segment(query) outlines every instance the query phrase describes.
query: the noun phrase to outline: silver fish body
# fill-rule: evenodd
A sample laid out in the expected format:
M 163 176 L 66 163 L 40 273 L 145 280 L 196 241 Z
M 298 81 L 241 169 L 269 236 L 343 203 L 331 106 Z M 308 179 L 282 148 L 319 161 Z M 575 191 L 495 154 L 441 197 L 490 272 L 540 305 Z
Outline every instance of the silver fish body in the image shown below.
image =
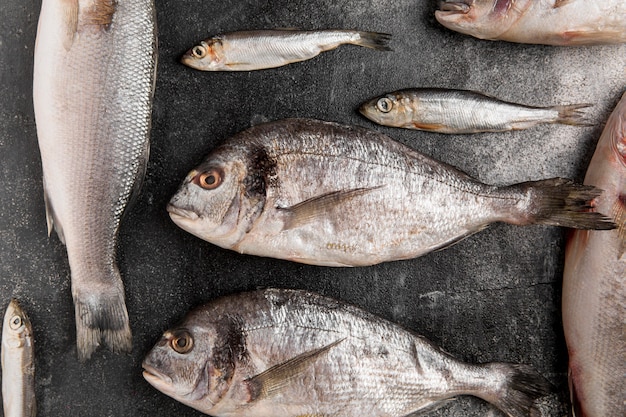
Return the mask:
M 392 92 L 365 102 L 360 108 L 360 112 L 369 119 L 381 125 L 451 134 L 485 132 L 496 132 L 525 129 L 543 123 L 561 123 L 575 125 L 587 125 L 580 110 L 589 104 L 581 104 L 547 107 L 535 107 L 507 102 L 474 91 L 425 88 L 423 89 L 408 89 Z
M 156 54 L 155 10 L 152 0 L 44 0 L 38 26 L 34 71 L 34 105 L 42 164 L 49 231 L 52 225 L 66 246 L 71 271 L 72 291 L 75 306 L 78 354 L 81 360 L 87 359 L 102 341 L 114 351 L 130 351 L 132 343 L 123 285 L 115 259 L 118 227 L 129 202 L 140 185 L 148 158 L 151 109 L 155 78 Z
M 498 221 L 522 225 L 536 223 L 589 228 L 613 228 L 613 224 L 599 213 L 587 213 L 588 202 L 601 192 L 593 187 L 581 187 L 561 178 L 501 187 L 483 184 L 452 167 L 427 157 L 375 131 L 308 119 L 288 119 L 255 126 L 233 137 L 208 155 L 204 162 L 190 173 L 168 205 L 171 218 L 178 226 L 216 245 L 243 253 L 327 266 L 365 266 L 387 261 L 412 258 L 451 244 Z
M 144 376 L 155 388 L 183 403 L 213 416 L 295 417 L 300 416 L 362 416 L 364 412 L 371 417 L 398 417 L 426 409 L 457 395 L 474 395 L 492 403 L 510 416 L 529 416 L 534 400 L 549 392 L 549 384 L 528 366 L 499 363 L 475 365 L 464 363 L 445 353 L 426 339 L 358 308 L 307 291 L 269 289 L 221 298 L 191 311 L 180 325 L 167 331 L 143 361 Z
M 226 33 L 202 41 L 184 54 L 181 60 L 186 66 L 205 71 L 248 71 L 272 68 L 310 59 L 318 55 L 322 52 L 332 50 L 343 44 L 351 44 L 379 50 L 389 50 L 388 43 L 390 35 L 382 33 L 357 31 L 353 30 L 321 30 L 313 31 L 291 30 L 259 30 Z
M 444 0 L 441 4 L 441 10 L 435 12 L 436 19 L 444 26 L 450 29 L 482 39 L 499 40 L 522 43 L 556 45 L 566 46 L 573 45 L 616 44 L 626 42 L 626 2 L 619 0 L 592 1 L 584 0 Z
M 626 94 L 624 94 L 607 122 L 589 166 L 584 183 L 596 186 L 606 191 L 595 200 L 595 209 L 612 214 L 619 228 L 605 233 L 598 233 L 591 231 L 575 231 L 568 241 L 565 256 L 562 309 L 564 331 L 569 353 L 570 380 L 577 417 L 623 416 L 626 412 L 626 187 Z
M 12 299 L 7 308 L 3 319 L 1 356 L 2 370 L 2 392 L 4 417 L 36 417 L 35 379 L 35 364 L 33 331 L 31 323 L 27 315 L 16 300 Z

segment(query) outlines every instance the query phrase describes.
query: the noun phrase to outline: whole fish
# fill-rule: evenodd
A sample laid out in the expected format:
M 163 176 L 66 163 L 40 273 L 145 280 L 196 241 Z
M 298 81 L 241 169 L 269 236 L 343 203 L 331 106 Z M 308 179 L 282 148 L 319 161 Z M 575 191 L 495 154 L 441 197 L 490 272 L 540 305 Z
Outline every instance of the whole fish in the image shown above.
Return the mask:
M 408 89 L 392 92 L 365 102 L 358 110 L 367 118 L 381 125 L 445 133 L 461 133 L 496 132 L 525 129 L 543 123 L 556 123 L 589 126 L 579 109 L 591 106 L 587 104 L 580 104 L 546 107 L 535 107 L 507 102 L 474 91 L 429 88 L 422 89 Z
M 202 41 L 185 53 L 181 59 L 183 64 L 196 69 L 206 71 L 248 71 L 273 68 L 310 59 L 318 55 L 322 52 L 332 50 L 343 44 L 351 44 L 379 50 L 390 50 L 388 43 L 391 35 L 381 33 L 350 30 L 319 30 L 313 31 L 291 30 L 259 30 L 255 31 L 241 31 L 222 34 Z
M 483 184 L 452 167 L 427 157 L 375 131 L 309 119 L 288 119 L 255 126 L 235 136 L 209 154 L 202 164 L 191 171 L 168 205 L 170 216 L 177 225 L 195 235 L 219 246 L 244 253 L 328 266 L 365 266 L 387 261 L 412 258 L 451 244 L 498 221 L 522 225 L 537 223 L 582 228 L 614 228 L 614 224 L 600 213 L 588 213 L 589 202 L 601 193 L 594 187 L 577 185 L 559 178 L 502 187 Z
M 16 300 L 12 298 L 4 316 L 2 331 L 2 350 L 1 354 L 2 374 L 2 392 L 4 417 L 36 417 L 35 378 L 35 367 L 33 333 L 32 326 L 27 315 Z
M 131 351 L 132 343 L 123 285 L 116 262 L 117 234 L 121 219 L 131 198 L 138 190 L 147 163 L 152 100 L 155 80 L 156 50 L 155 10 L 152 0 L 43 0 L 38 27 L 34 68 L 34 105 L 43 172 L 43 178 L 49 233 L 52 225 L 67 248 L 75 309 L 78 355 L 80 360 L 86 360 L 103 340 L 113 351 Z
M 600 1 L 578 0 L 444 0 L 435 14 L 437 21 L 447 28 L 482 39 L 499 40 L 522 43 L 556 45 L 577 45 L 616 44 L 626 42 L 626 2 L 622 0 L 604 0 Z
M 587 171 L 584 183 L 602 188 L 606 191 L 594 200 L 594 210 L 612 213 L 618 229 L 602 233 L 587 231 L 575 231 L 568 241 L 565 256 L 562 307 L 564 332 L 569 353 L 570 383 L 577 417 L 626 416 L 626 179 L 626 92 L 607 122 Z
M 177 327 L 167 331 L 143 361 L 144 378 L 159 391 L 197 410 L 215 416 L 293 417 L 312 416 L 347 416 L 398 417 L 424 410 L 456 395 L 473 395 L 490 402 L 509 416 L 529 416 L 534 400 L 550 392 L 550 384 L 528 366 L 503 363 L 467 364 L 452 357 L 423 337 L 353 306 L 309 292 L 293 290 L 267 289 L 222 298 L 193 310 Z

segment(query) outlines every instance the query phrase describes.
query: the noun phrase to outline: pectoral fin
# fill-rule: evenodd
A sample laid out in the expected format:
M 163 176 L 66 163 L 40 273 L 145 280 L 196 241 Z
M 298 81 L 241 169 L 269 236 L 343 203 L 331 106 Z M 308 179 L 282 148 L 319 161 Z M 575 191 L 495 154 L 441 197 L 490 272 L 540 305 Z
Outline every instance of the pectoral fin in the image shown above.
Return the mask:
M 62 2 L 63 14 L 63 25 L 65 29 L 64 32 L 65 32 L 63 42 L 64 50 L 69 51 L 72 45 L 74 38 L 77 31 L 78 23 L 79 4 L 78 0 L 66 0 Z
M 116 0 L 95 0 L 92 6 L 86 10 L 80 10 L 79 21 L 79 26 L 88 25 L 100 26 L 103 28 L 107 28 L 112 22 L 116 9 L 117 4 Z
M 319 218 L 327 216 L 329 211 L 342 205 L 352 199 L 366 194 L 382 187 L 382 185 L 375 187 L 336 191 L 320 195 L 304 201 L 293 206 L 285 208 L 278 208 L 286 214 L 283 230 L 288 230 L 314 221 Z
M 568 4 L 569 3 L 570 3 L 574 0 L 555 0 L 554 9 L 558 8 Z
M 287 386 L 291 380 L 299 376 L 314 362 L 321 356 L 328 352 L 332 348 L 345 339 L 340 339 L 332 343 L 321 348 L 306 352 L 284 362 L 271 367 L 263 372 L 246 380 L 249 387 L 250 395 L 249 403 L 262 398 L 266 398 L 279 392 Z

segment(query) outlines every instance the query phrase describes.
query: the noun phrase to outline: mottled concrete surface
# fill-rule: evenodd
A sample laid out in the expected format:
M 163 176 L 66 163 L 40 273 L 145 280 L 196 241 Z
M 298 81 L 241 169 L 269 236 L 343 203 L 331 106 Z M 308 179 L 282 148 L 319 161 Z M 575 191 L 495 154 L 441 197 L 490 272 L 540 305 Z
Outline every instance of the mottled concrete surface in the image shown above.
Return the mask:
M 562 175 L 581 181 L 604 122 L 626 86 L 626 46 L 560 48 L 481 41 L 445 30 L 433 18 L 436 1 L 328 0 L 310 2 L 241 0 L 226 2 L 157 0 L 160 52 L 150 160 L 142 195 L 122 225 L 119 253 L 134 340 L 132 356 L 99 351 L 83 366 L 76 361 L 74 318 L 65 250 L 55 235 L 47 238 L 39 156 L 31 98 L 33 52 L 40 0 L 8 0 L 0 4 L 0 300 L 4 307 L 12 296 L 19 298 L 30 313 L 36 335 L 38 416 L 194 416 L 201 415 L 152 389 L 141 377 L 141 360 L 162 332 L 193 307 L 220 295 L 269 286 L 307 289 L 345 300 L 421 333 L 467 362 L 507 361 L 530 363 L 555 384 L 557 393 L 542 408 L 548 416 L 564 415 L 567 356 L 561 328 L 560 293 L 565 231 L 545 226 L 521 227 L 498 224 L 448 249 L 416 259 L 357 269 L 322 268 L 242 255 L 215 247 L 176 228 L 163 208 L 183 177 L 214 145 L 255 123 L 287 117 L 313 117 L 378 129 L 414 148 L 458 167 L 486 182 L 504 184 Z M 427 86 L 475 89 L 512 101 L 540 105 L 581 102 L 595 103 L 589 114 L 593 127 L 545 125 L 521 132 L 451 136 L 378 127 L 361 117 L 355 110 L 363 100 L 394 89 Z M 292 66 L 251 73 L 201 73 L 178 64 L 180 55 L 202 37 L 224 31 L 270 27 L 355 28 L 393 33 L 392 52 L 385 53 L 347 46 Z M 466 397 L 453 401 L 430 414 L 440 416 L 497 416 L 499 412 L 478 399 Z

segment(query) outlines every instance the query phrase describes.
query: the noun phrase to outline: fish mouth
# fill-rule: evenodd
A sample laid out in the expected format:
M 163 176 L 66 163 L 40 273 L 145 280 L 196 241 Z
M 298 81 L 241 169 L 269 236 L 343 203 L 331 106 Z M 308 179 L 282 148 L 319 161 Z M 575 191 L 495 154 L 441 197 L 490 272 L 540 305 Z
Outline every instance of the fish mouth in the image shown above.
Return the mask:
M 166 208 L 171 218 L 174 220 L 178 219 L 183 220 L 191 220 L 193 221 L 199 218 L 198 214 L 193 211 L 177 207 L 169 203 Z
M 457 0 L 455 1 L 444 1 L 440 3 L 440 7 L 439 11 L 448 14 L 465 14 L 469 13 L 474 2 L 474 0 L 468 0 L 462 1 Z
M 146 381 L 159 390 L 167 392 L 173 391 L 173 383 L 172 378 L 160 372 L 153 367 L 149 365 L 144 363 L 142 364 L 143 370 L 142 375 Z

